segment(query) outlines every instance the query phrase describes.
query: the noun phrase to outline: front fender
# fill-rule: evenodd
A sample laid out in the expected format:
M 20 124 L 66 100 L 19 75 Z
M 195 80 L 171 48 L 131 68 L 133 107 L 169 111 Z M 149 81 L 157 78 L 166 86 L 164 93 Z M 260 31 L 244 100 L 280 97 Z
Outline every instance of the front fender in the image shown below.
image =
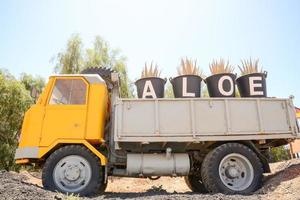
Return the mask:
M 30 159 L 41 159 L 45 158 L 48 154 L 54 150 L 56 150 L 57 147 L 61 145 L 76 144 L 81 144 L 85 146 L 99 158 L 101 162 L 101 165 L 104 166 L 107 164 L 107 158 L 92 145 L 88 142 L 85 140 L 78 140 L 61 139 L 57 140 L 49 146 L 45 147 L 22 147 L 18 148 L 15 155 L 16 163 L 20 164 L 24 164 L 30 162 Z M 28 162 L 24 162 L 25 160 L 27 161 L 28 159 Z

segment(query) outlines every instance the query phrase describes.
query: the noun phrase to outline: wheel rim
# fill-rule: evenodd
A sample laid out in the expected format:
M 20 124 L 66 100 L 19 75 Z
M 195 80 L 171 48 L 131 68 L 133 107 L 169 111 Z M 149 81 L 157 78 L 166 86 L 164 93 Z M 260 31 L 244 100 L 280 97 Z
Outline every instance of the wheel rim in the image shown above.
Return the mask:
M 61 159 L 56 165 L 53 172 L 53 177 L 55 185 L 63 192 L 74 193 L 81 191 L 83 188 L 87 186 L 91 179 L 92 172 L 89 162 L 84 158 L 80 156 L 74 155 L 70 155 L 72 156 L 67 156 Z
M 247 189 L 251 184 L 254 178 L 254 172 L 253 167 L 249 160 L 244 156 L 240 154 L 234 153 L 233 153 L 224 157 L 221 161 L 219 167 L 219 175 L 222 182 L 225 186 L 234 191 L 241 191 Z

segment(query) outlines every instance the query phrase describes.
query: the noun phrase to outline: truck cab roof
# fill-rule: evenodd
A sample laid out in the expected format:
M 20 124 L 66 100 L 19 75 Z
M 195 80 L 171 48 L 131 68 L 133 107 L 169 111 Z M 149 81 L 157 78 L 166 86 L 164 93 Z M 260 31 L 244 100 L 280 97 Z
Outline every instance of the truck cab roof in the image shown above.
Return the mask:
M 83 77 L 91 84 L 106 84 L 102 77 L 100 75 L 96 74 L 53 74 L 55 75 L 51 75 L 50 78 L 53 77 Z

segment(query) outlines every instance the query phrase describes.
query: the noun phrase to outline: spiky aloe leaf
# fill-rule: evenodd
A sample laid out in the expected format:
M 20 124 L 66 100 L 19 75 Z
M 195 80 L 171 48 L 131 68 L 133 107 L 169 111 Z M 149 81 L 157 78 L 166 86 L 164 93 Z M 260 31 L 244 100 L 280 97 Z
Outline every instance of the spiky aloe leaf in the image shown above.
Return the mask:
M 211 72 L 211 74 L 230 73 L 232 73 L 234 71 L 234 67 L 233 66 L 229 64 L 229 61 L 225 62 L 225 60 L 221 58 L 218 60 L 214 60 L 210 63 L 209 67 Z
M 244 75 L 252 73 L 262 73 L 262 68 L 259 69 L 259 59 L 256 59 L 253 63 L 251 56 L 250 59 L 246 60 L 248 59 L 241 60 L 242 66 L 238 66 L 239 70 L 240 68 L 241 74 L 242 75 Z
M 201 72 L 197 66 L 197 60 L 193 61 L 192 59 L 184 58 L 186 59 L 181 58 L 180 67 L 177 68 L 178 75 L 197 75 L 202 76 L 202 70 Z
M 154 77 L 160 77 L 161 72 L 158 68 L 158 67 L 157 63 L 154 68 L 153 62 L 153 60 L 150 65 L 150 66 L 145 63 L 145 65 L 141 75 L 141 78 Z

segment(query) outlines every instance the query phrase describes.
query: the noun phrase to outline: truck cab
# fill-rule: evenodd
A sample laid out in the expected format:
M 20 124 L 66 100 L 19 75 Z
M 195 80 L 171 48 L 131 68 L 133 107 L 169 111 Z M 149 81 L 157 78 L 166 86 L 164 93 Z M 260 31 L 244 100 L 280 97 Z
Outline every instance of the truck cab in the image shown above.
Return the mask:
M 49 77 L 49 82 L 35 105 L 28 110 L 25 115 L 21 133 L 19 147 L 16 152 L 15 158 L 17 163 L 26 163 L 33 161 L 41 160 L 47 157 L 50 152 L 64 144 L 80 144 L 84 145 L 96 154 L 100 159 L 102 164 L 105 165 L 107 161 L 106 157 L 96 150 L 93 146 L 103 143 L 105 124 L 108 117 L 108 92 L 105 81 L 98 75 L 58 75 Z

